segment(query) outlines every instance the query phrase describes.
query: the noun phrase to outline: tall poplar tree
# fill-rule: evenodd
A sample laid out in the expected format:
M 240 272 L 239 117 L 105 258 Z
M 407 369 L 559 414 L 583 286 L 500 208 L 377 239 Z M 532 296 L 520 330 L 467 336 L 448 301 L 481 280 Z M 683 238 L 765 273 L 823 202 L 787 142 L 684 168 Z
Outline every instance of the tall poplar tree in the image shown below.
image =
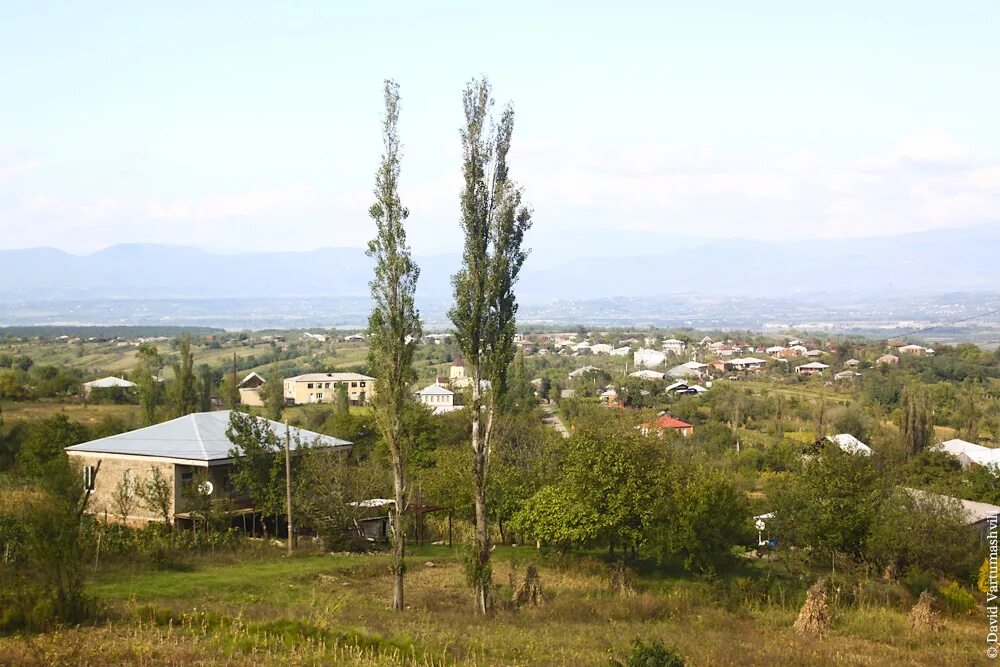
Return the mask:
M 907 459 L 917 455 L 931 444 L 933 436 L 933 421 L 929 407 L 926 394 L 920 386 L 914 383 L 907 386 L 902 393 L 900 403 L 901 410 L 900 417 L 900 428 L 904 453 Z
M 466 124 L 462 131 L 464 186 L 461 195 L 461 224 L 464 235 L 463 267 L 453 278 L 455 304 L 449 313 L 471 383 L 471 437 L 475 494 L 475 549 L 466 569 L 474 589 L 477 612 L 490 614 L 492 582 L 487 484 L 494 427 L 507 390 L 507 374 L 515 353 L 514 339 L 517 305 L 513 289 L 527 254 L 522 245 L 524 235 L 531 225 L 531 210 L 522 205 L 522 190 L 510 179 L 507 160 L 513 131 L 514 113 L 510 105 L 504 109 L 497 123 L 493 123 L 490 112 L 493 105 L 490 83 L 485 79 L 469 81 L 463 97 Z
M 179 352 L 180 362 L 173 365 L 174 375 L 173 399 L 175 416 L 183 416 L 197 411 L 199 406 L 199 397 L 194 370 L 193 352 L 191 350 L 191 338 L 186 334 L 180 338 Z
M 401 203 L 398 191 L 400 171 L 400 144 L 398 134 L 399 88 L 397 83 L 387 79 L 384 89 L 385 113 L 383 120 L 383 137 L 384 151 L 381 164 L 376 174 L 375 201 L 369 212 L 376 225 L 376 237 L 369 242 L 367 254 L 375 260 L 375 276 L 370 284 L 373 302 L 368 328 L 369 366 L 376 378 L 371 404 L 377 427 L 390 452 L 394 483 L 395 507 L 390 516 L 392 537 L 393 610 L 404 609 L 405 535 L 402 518 L 406 508 L 405 444 L 402 426 L 402 414 L 407 401 L 412 400 L 410 384 L 418 378 L 413 368 L 414 347 L 422 329 L 414 299 L 419 270 L 412 259 L 403 223 L 409 212 Z

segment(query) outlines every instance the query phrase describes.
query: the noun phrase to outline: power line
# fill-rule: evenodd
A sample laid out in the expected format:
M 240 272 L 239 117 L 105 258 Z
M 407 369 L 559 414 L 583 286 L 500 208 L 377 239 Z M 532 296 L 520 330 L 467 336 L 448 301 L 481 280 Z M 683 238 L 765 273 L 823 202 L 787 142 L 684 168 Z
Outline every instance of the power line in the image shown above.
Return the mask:
M 920 329 L 901 334 L 894 335 L 887 338 L 879 339 L 875 342 L 887 342 L 894 339 L 906 337 L 965 322 L 977 319 L 982 319 L 1000 313 L 1000 308 L 994 310 L 955 320 L 938 324 Z

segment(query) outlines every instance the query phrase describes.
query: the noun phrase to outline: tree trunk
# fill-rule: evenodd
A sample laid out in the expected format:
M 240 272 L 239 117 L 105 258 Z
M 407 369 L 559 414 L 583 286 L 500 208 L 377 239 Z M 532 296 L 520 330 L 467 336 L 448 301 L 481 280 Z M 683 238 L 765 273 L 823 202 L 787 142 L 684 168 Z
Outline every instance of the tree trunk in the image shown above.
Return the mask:
M 405 535 L 403 523 L 405 508 L 404 500 L 405 486 L 403 465 L 400 456 L 394 456 L 393 467 L 394 476 L 395 506 L 394 511 L 390 513 L 390 519 L 392 523 L 392 558 L 391 569 L 393 577 L 393 597 L 392 608 L 395 612 L 404 610 Z
M 480 375 L 473 372 L 473 389 L 472 444 L 474 456 L 475 500 L 475 556 L 477 564 L 474 586 L 476 610 L 482 615 L 487 615 L 491 612 L 490 597 L 492 578 L 489 569 L 490 551 L 486 494 L 486 477 L 488 452 L 487 445 L 487 437 L 482 428 Z

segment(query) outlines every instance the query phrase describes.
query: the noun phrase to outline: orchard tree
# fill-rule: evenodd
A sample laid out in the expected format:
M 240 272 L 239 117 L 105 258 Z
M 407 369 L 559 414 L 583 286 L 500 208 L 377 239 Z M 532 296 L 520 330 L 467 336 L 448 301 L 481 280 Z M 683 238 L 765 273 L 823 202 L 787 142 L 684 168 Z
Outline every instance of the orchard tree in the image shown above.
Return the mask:
M 464 183 L 461 195 L 461 224 L 464 235 L 463 267 L 453 278 L 455 304 L 449 313 L 471 383 L 470 411 L 472 416 L 471 439 L 475 493 L 475 547 L 468 569 L 475 592 L 476 609 L 482 614 L 490 614 L 492 581 L 487 484 L 495 419 L 503 408 L 509 368 L 514 358 L 514 337 L 517 306 L 514 289 L 527 253 L 522 247 L 524 235 L 531 225 L 531 210 L 522 205 L 522 191 L 509 177 L 507 160 L 513 132 L 514 114 L 512 107 L 505 108 L 496 124 L 491 121 L 492 96 L 489 82 L 485 78 L 469 82 L 463 97 L 466 124 L 461 133 Z
M 400 171 L 400 143 L 398 134 L 399 100 L 399 84 L 386 80 L 384 88 L 385 115 L 383 119 L 383 153 L 381 165 L 376 173 L 375 202 L 368 211 L 376 226 L 376 236 L 369 242 L 367 254 L 375 260 L 375 277 L 370 283 L 373 305 L 368 324 L 369 367 L 376 378 L 371 404 L 379 433 L 389 448 L 393 476 L 395 504 L 390 516 L 393 553 L 391 567 L 394 584 L 392 608 L 400 612 L 405 606 L 403 589 L 405 542 L 403 522 L 407 487 L 405 435 L 401 426 L 402 414 L 407 402 L 412 400 L 410 386 L 417 378 L 413 365 L 414 350 L 421 326 L 414 299 L 419 270 L 412 259 L 403 224 L 409 212 L 401 203 L 398 190 Z M 346 385 L 338 390 L 338 405 L 346 396 Z

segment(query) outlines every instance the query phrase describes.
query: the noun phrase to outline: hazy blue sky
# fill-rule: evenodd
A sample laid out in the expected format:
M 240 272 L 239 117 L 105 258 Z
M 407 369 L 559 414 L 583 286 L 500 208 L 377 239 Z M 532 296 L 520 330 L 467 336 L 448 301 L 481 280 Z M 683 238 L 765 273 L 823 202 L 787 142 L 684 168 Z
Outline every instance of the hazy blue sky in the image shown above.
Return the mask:
M 462 87 L 473 75 L 490 75 L 498 102 L 513 101 L 517 113 L 512 170 L 536 210 L 536 243 L 564 239 L 571 251 L 600 253 L 593 240 L 630 231 L 684 236 L 790 238 L 871 235 L 1000 221 L 1000 6 L 999 2 L 718 3 L 630 2 L 570 3 L 232 3 L 42 3 L 0 2 L 0 247 L 55 246 L 78 254 L 119 242 L 168 242 L 237 250 L 290 249 L 363 244 L 373 230 L 366 214 L 380 149 L 381 80 L 391 75 L 402 85 L 403 200 L 412 210 L 411 240 L 419 253 L 459 248 L 457 208 Z

